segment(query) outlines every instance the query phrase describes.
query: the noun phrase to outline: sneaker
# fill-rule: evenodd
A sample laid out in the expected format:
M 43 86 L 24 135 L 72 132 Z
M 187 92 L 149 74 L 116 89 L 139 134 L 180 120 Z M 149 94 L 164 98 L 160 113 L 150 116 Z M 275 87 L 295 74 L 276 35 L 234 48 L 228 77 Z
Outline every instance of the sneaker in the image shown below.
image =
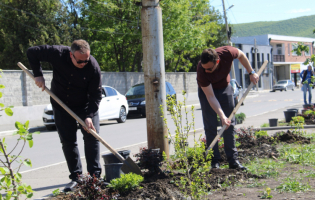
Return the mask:
M 219 162 L 215 162 L 211 163 L 211 168 L 214 169 L 219 169 L 220 167 L 220 166 Z
M 236 169 L 247 170 L 247 168 L 241 165 L 241 163 L 237 160 L 232 163 L 229 163 L 229 168 L 232 169 Z
M 64 192 L 66 193 L 67 192 L 73 191 L 77 185 L 79 183 L 76 181 L 72 181 L 66 185 L 63 191 Z

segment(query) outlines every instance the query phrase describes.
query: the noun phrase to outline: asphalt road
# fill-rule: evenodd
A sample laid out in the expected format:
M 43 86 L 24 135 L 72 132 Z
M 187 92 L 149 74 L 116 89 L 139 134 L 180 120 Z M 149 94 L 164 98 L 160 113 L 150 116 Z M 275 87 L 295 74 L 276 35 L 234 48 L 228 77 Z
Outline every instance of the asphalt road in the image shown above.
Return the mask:
M 147 138 L 146 131 L 146 118 L 141 118 L 133 117 L 127 119 L 126 123 L 119 124 L 115 121 L 107 121 L 101 125 L 100 136 L 110 144 L 113 148 L 121 148 L 130 145 L 145 142 Z M 31 159 L 32 163 L 32 168 L 26 167 L 21 167 L 21 172 L 49 165 L 58 164 L 56 163 L 64 162 L 64 157 L 58 135 L 56 131 L 41 131 L 41 135 L 34 135 L 34 145 L 31 149 L 26 146 L 22 153 L 22 157 Z M 294 91 L 278 92 L 265 92 L 261 93 L 257 96 L 249 97 L 245 100 L 245 105 L 240 107 L 238 113 L 242 112 L 246 114 L 247 117 L 250 117 L 277 109 L 297 104 L 301 105 L 303 102 L 303 93 L 299 89 Z M 195 112 L 195 129 L 199 129 L 203 128 L 202 116 L 201 111 L 199 106 L 197 106 Z M 84 156 L 84 146 L 80 130 L 78 130 L 78 144 L 81 156 Z M 15 144 L 17 137 L 15 136 L 6 136 L 6 142 L 8 145 L 10 151 Z M 173 125 L 171 117 L 168 112 L 168 122 L 171 132 L 174 133 L 175 126 Z M 102 154 L 106 153 L 109 151 L 101 144 L 101 150 Z M 21 145 L 20 143 L 13 152 L 13 154 L 17 155 Z M 192 120 L 190 116 L 188 120 Z

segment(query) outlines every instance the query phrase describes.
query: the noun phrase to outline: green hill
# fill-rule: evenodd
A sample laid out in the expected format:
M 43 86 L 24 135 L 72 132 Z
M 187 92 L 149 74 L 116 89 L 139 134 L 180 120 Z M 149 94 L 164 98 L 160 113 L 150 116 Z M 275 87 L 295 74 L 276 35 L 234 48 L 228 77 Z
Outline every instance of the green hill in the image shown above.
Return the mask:
M 312 16 L 307 16 L 290 19 L 287 20 L 277 21 L 256 22 L 239 24 L 233 24 L 232 31 L 233 31 L 233 35 L 231 36 L 240 36 L 238 37 L 268 34 L 284 35 L 291 36 L 308 37 L 315 38 L 315 34 L 313 34 L 313 30 L 315 29 L 315 15 L 310 15 Z

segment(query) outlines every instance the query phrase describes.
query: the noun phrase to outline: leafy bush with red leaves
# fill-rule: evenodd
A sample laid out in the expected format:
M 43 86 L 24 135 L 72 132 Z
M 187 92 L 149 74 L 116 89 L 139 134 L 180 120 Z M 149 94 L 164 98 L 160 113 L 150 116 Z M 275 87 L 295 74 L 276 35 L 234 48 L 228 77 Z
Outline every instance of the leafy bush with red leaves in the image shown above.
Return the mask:
M 148 173 L 157 173 L 161 171 L 160 168 L 162 160 L 163 162 L 163 158 L 162 154 L 159 149 L 148 149 L 145 147 L 141 148 L 140 149 L 140 153 L 135 154 L 134 156 L 137 157 L 138 164 L 141 169 L 146 169 L 150 172 Z
M 78 199 L 80 198 L 97 200 L 101 199 L 105 200 L 109 200 L 114 199 L 116 195 L 113 196 L 109 194 L 106 194 L 108 190 L 104 190 L 105 186 L 104 181 L 94 176 L 95 177 L 90 176 L 89 174 L 85 175 L 84 176 L 83 174 L 78 176 L 78 184 L 76 190 L 71 195 L 71 199 Z

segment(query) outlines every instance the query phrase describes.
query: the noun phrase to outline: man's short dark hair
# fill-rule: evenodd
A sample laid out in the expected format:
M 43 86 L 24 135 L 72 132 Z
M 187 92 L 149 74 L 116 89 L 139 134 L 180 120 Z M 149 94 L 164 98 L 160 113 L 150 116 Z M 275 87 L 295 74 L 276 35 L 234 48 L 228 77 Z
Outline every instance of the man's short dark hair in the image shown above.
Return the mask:
M 71 46 L 71 52 L 74 54 L 75 51 L 80 51 L 81 54 L 85 54 L 88 51 L 90 51 L 90 48 L 89 43 L 82 39 L 78 39 L 80 40 L 74 40 Z
M 211 62 L 216 63 L 216 62 L 219 58 L 218 54 L 217 53 L 214 49 L 209 48 L 204 50 L 203 51 L 201 55 L 201 63 L 203 64 L 207 64 L 205 63 Z

